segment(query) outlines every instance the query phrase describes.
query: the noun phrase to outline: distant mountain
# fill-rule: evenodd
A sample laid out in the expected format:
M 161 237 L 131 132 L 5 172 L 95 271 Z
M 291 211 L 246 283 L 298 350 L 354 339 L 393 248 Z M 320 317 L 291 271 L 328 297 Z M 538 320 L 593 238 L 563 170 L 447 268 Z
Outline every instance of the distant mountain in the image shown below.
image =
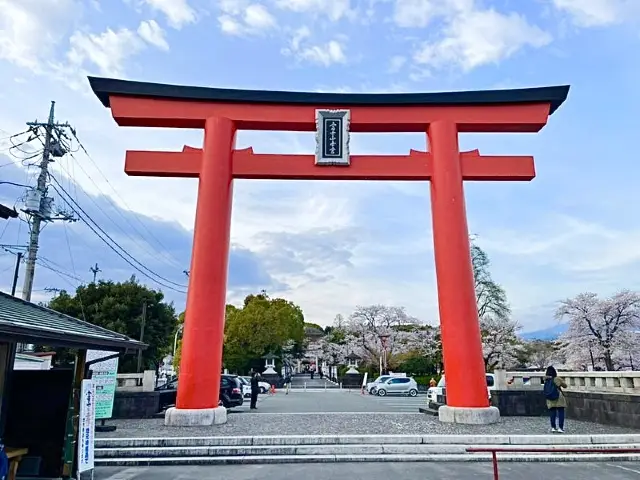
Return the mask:
M 563 333 L 568 329 L 568 324 L 559 324 L 548 328 L 535 331 L 522 333 L 520 336 L 523 340 L 555 340 Z

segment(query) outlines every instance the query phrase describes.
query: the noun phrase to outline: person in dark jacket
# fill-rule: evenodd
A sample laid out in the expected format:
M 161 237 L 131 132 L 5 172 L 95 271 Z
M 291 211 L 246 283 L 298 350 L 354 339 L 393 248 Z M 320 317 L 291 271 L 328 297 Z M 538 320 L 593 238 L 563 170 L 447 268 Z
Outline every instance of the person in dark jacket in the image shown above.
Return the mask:
M 256 407 L 259 391 L 259 385 L 260 375 L 257 371 L 253 371 L 250 384 L 251 386 L 251 394 L 250 409 L 257 409 L 257 405 Z
M 564 433 L 565 409 L 567 405 L 566 399 L 562 389 L 567 388 L 567 386 L 564 380 L 558 376 L 557 372 L 553 366 L 549 366 L 546 371 L 545 376 L 545 383 L 552 382 L 558 390 L 558 395 L 557 399 L 551 399 L 547 398 L 546 402 L 550 417 L 551 429 L 552 433 Z M 558 422 L 556 425 L 556 418 Z

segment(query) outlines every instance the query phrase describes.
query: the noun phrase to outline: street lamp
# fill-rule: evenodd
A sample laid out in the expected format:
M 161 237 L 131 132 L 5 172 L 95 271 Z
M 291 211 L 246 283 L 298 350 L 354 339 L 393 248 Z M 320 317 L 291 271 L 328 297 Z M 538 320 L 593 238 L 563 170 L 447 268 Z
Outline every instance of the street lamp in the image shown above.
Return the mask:
M 175 358 L 177 347 L 178 335 L 183 331 L 184 325 L 185 324 L 180 324 L 178 327 L 174 337 L 173 356 L 173 358 Z
M 382 346 L 380 375 L 386 374 L 388 369 L 387 360 L 387 341 L 391 335 L 387 334 L 380 334 L 379 337 Z

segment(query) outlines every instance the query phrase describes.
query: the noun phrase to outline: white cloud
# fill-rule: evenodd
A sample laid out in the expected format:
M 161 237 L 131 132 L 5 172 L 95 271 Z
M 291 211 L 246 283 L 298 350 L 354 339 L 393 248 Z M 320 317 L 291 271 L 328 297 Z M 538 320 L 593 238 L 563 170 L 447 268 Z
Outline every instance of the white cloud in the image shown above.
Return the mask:
M 334 64 L 344 64 L 347 62 L 346 49 L 343 38 L 336 38 L 320 44 L 312 44 L 308 41 L 311 36 L 311 31 L 309 27 L 303 26 L 293 32 L 288 48 L 281 49 L 284 55 L 290 55 L 301 61 L 328 67 Z
M 626 0 L 551 0 L 555 8 L 569 14 L 576 25 L 582 27 L 587 27 L 606 26 L 620 22 L 625 19 L 624 13 L 632 7 L 631 2 Z M 636 7 L 638 6 L 638 2 L 633 0 Z
M 442 5 L 438 13 L 444 15 L 445 24 L 440 34 L 440 40 L 424 42 L 414 54 L 414 61 L 430 70 L 456 65 L 466 72 L 483 65 L 498 63 L 502 60 L 511 56 L 525 47 L 539 48 L 551 43 L 551 36 L 537 26 L 529 24 L 523 16 L 514 12 L 508 14 L 499 12 L 494 9 L 477 9 L 470 0 L 443 0 L 447 3 Z
M 401 70 L 401 68 L 405 65 L 407 61 L 407 57 L 397 55 L 397 56 L 392 57 L 389 63 L 389 73 L 396 73 Z
M 345 17 L 352 17 L 354 13 L 350 0 L 274 0 L 277 7 L 284 10 L 289 10 L 298 13 L 302 13 L 311 14 L 317 16 L 326 16 L 332 21 L 337 21 Z
M 407 28 L 425 27 L 438 16 L 442 14 L 442 8 L 444 4 L 441 0 L 396 0 L 394 7 L 393 18 L 394 23 L 400 27 Z
M 139 36 L 146 41 L 151 44 L 162 50 L 169 50 L 169 45 L 166 39 L 164 30 L 153 20 L 148 21 L 142 21 L 139 26 L 137 31 Z
M 136 33 L 126 28 L 122 28 L 116 31 L 109 28 L 104 32 L 100 34 L 89 34 L 81 32 L 75 32 L 69 40 L 70 46 L 67 56 L 70 64 L 79 67 L 89 64 L 97 67 L 100 73 L 107 76 L 124 77 L 124 62 L 131 56 L 136 54 L 145 48 L 145 44 Z
M 232 35 L 260 34 L 276 27 L 277 23 L 275 18 L 263 4 L 251 3 L 245 0 L 221 0 L 219 7 L 222 13 L 218 18 L 220 28 L 224 33 Z
M 165 15 L 170 26 L 176 29 L 180 29 L 184 26 L 191 23 L 195 23 L 197 19 L 196 11 L 188 5 L 187 0 L 144 0 L 148 6 L 163 13 Z
M 34 71 L 40 71 L 42 67 L 42 61 L 48 59 L 82 12 L 82 3 L 76 0 L 0 0 L 0 58 Z

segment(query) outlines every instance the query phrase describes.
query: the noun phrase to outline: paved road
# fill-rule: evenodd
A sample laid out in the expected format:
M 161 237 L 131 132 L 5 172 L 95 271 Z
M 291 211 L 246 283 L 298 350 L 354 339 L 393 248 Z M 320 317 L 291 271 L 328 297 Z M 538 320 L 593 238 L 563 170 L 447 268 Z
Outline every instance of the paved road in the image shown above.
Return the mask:
M 492 466 L 488 463 L 432 463 L 316 464 L 270 465 L 245 466 L 241 465 L 226 466 L 170 467 L 103 467 L 96 470 L 94 480 L 185 480 L 189 479 L 208 480 L 299 480 L 303 478 L 307 480 L 352 480 L 356 478 L 365 478 L 369 480 L 388 480 L 392 478 L 400 478 L 408 480 L 419 479 L 492 480 Z M 501 478 L 505 480 L 572 480 L 595 479 L 618 480 L 640 480 L 640 462 L 632 463 L 605 463 L 557 463 L 552 464 L 534 463 L 507 463 L 500 465 Z

